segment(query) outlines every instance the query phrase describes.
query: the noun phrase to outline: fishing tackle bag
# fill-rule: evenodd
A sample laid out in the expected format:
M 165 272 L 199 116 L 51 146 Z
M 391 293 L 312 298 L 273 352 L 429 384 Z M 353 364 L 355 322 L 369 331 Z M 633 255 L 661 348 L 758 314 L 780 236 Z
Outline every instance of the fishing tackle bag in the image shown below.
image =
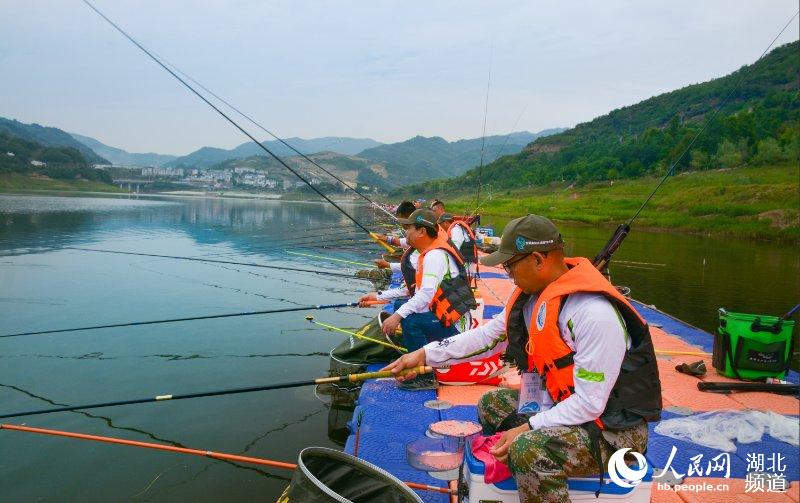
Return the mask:
M 714 341 L 712 363 L 718 373 L 727 377 L 745 380 L 763 380 L 770 377 L 783 379 L 790 368 L 792 353 L 792 334 L 795 324 L 794 320 L 781 320 L 777 317 L 729 312 L 722 308 L 719 311 L 719 325 Z

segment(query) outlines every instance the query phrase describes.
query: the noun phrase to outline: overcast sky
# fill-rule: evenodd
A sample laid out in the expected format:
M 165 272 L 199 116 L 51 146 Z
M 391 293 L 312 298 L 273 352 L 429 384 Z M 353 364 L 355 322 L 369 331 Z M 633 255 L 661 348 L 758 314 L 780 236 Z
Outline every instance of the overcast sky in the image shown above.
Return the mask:
M 797 0 L 709 0 L 549 2 L 332 1 L 328 2 L 234 0 L 94 0 L 94 4 L 140 41 L 283 137 L 352 136 L 393 143 L 419 134 L 452 139 L 481 137 L 487 80 L 491 68 L 487 134 L 506 134 L 519 118 L 516 130 L 536 131 L 552 127 L 568 127 L 660 93 L 721 76 L 755 60 L 798 8 Z M 247 140 L 78 0 L 0 0 L 0 116 L 47 125 L 86 135 L 129 151 L 184 154 L 205 145 L 230 148 Z M 797 18 L 775 45 L 798 39 Z

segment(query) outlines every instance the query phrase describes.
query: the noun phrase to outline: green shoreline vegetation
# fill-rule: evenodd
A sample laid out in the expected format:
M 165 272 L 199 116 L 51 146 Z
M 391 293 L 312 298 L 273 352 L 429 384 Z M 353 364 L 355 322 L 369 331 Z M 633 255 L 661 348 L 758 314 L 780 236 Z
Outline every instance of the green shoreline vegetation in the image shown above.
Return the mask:
M 696 172 L 685 172 L 670 178 L 665 182 L 636 221 L 637 227 L 651 229 L 732 236 L 746 238 L 800 241 L 800 167 L 796 164 L 768 167 L 727 169 Z M 484 192 L 480 210 L 481 214 L 511 218 L 530 213 L 541 214 L 555 220 L 598 225 L 616 225 L 629 220 L 658 182 L 660 178 L 649 177 L 636 179 L 594 183 L 576 187 L 562 183 L 555 183 L 542 187 Z M 446 200 L 447 209 L 461 214 L 475 211 L 475 194 L 457 196 Z
M 103 182 L 81 179 L 66 180 L 62 179 L 55 179 L 40 175 L 25 175 L 17 173 L 8 173 L 4 174 L 0 174 L 0 192 L 12 193 L 16 192 L 39 191 L 84 192 L 128 193 L 128 191 L 107 183 Z

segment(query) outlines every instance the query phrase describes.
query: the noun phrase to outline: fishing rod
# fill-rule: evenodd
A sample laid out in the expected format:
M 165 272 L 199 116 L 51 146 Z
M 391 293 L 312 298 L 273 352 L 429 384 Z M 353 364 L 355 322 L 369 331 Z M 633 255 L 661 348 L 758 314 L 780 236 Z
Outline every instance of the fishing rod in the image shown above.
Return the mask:
M 316 258 L 331 261 L 344 263 L 361 266 L 368 267 L 374 267 L 374 264 L 370 264 L 366 263 L 335 258 L 299 252 L 295 252 L 287 250 L 285 250 L 285 253 L 293 255 L 302 256 L 312 258 Z
M 179 318 L 155 320 L 130 322 L 70 328 L 7 334 L 0 335 L 0 338 L 7 338 L 34 335 L 39 335 L 113 328 L 160 324 L 222 318 L 240 317 L 258 315 L 284 313 L 311 310 L 336 309 L 340 308 L 355 307 L 359 307 L 359 302 L 351 302 L 350 303 L 319 305 L 314 305 L 268 310 L 250 311 L 212 315 L 195 316 Z M 368 301 L 367 305 L 374 305 L 383 304 L 383 302 L 375 301 Z
M 353 383 L 371 379 L 396 377 L 398 374 L 388 371 L 377 371 L 364 373 L 348 374 L 339 376 L 319 378 L 308 380 L 265 385 L 181 394 L 165 394 L 142 398 L 54 408 L 4 414 L 0 415 L 0 418 L 7 418 L 36 415 L 128 405 L 205 397 L 229 395 L 291 388 L 323 384 L 340 383 Z M 423 374 L 434 372 L 431 366 L 420 366 L 400 371 L 399 375 L 405 375 L 412 372 Z
M 347 334 L 359 338 L 373 342 L 383 346 L 392 348 L 402 353 L 407 353 L 409 349 L 375 339 L 356 332 L 350 331 L 327 324 L 315 321 L 313 316 L 307 316 L 306 320 L 313 324 L 323 327 L 327 329 Z
M 11 431 L 31 433 L 55 436 L 135 447 L 152 449 L 209 458 L 219 460 L 253 464 L 284 469 L 293 470 L 297 469 L 297 464 L 272 460 L 212 451 L 204 449 L 197 449 L 138 441 L 57 430 L 9 424 L 0 424 L 0 429 Z M 446 494 L 456 494 L 454 490 L 412 482 L 402 482 L 407 486 L 414 489 L 438 492 Z
M 672 175 L 678 164 L 689 151 L 711 122 L 743 83 L 746 73 L 743 68 L 741 75 L 736 83 L 717 107 L 713 108 L 706 118 L 702 127 L 673 162 L 669 170 L 651 192 L 639 208 L 627 223 L 619 225 L 614 233 L 593 261 L 594 266 L 601 271 L 606 269 L 613 255 L 622 243 L 630 231 L 632 224 L 667 179 Z M 750 67 L 754 65 L 763 58 L 786 29 L 798 15 L 799 11 L 794 14 L 757 59 Z
M 160 55 L 157 57 L 166 63 L 179 73 L 195 84 L 200 88 L 224 104 L 229 108 L 272 137 L 301 157 L 326 173 L 340 183 L 360 196 L 366 201 L 391 217 L 396 221 L 397 217 L 387 211 L 380 205 L 365 195 L 359 190 L 329 171 L 305 154 L 301 152 L 271 131 L 215 93 Z
M 244 262 L 231 261 L 193 257 L 174 256 L 168 255 L 152 254 L 137 252 L 128 252 L 93 248 L 71 247 L 63 247 L 67 249 L 105 253 L 149 257 L 191 261 L 245 266 L 279 270 L 283 270 L 329 276 L 361 279 L 352 275 L 328 271 L 320 271 L 308 269 L 280 266 L 275 266 L 264 264 Z
M 493 46 L 490 50 L 489 71 L 487 81 L 485 104 L 483 127 L 483 134 L 482 138 L 480 162 L 478 170 L 478 184 L 475 213 L 477 214 L 480 204 L 480 199 L 482 184 L 482 169 L 484 161 L 486 129 L 488 114 L 488 107 L 490 87 L 493 53 Z
M 505 136 L 504 140 L 494 158 L 492 162 L 496 161 L 500 156 L 502 152 L 505 148 L 511 136 L 515 131 L 520 120 L 527 108 L 527 104 L 521 111 L 517 117 L 517 118 L 509 133 Z
M 392 247 L 381 241 L 369 230 L 293 168 L 277 155 L 261 143 L 251 134 L 228 115 L 210 101 L 149 51 L 136 40 L 87 0 L 83 0 L 83 2 L 120 33 L 178 81 L 242 133 L 255 143 L 263 150 L 308 186 L 312 190 L 328 202 L 365 232 L 375 241 L 391 253 L 395 251 Z

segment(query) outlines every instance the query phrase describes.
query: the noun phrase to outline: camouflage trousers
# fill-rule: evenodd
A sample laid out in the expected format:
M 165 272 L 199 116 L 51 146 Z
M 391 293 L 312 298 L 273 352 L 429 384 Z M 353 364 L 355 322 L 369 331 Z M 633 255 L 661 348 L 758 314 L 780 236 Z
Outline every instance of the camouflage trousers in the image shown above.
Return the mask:
M 520 501 L 524 503 L 543 502 L 568 502 L 567 477 L 599 476 L 598 464 L 593 456 L 588 432 L 580 426 L 559 426 L 524 432 L 514 440 L 509 449 L 507 462 L 518 486 Z M 500 389 L 483 394 L 478 405 L 478 417 L 487 435 L 518 426 L 525 420 L 516 417 L 519 395 L 518 390 Z M 603 459 L 607 460 L 611 454 L 618 449 L 626 447 L 644 454 L 647 445 L 648 433 L 647 424 L 643 423 L 627 430 L 603 431 L 600 446 Z

